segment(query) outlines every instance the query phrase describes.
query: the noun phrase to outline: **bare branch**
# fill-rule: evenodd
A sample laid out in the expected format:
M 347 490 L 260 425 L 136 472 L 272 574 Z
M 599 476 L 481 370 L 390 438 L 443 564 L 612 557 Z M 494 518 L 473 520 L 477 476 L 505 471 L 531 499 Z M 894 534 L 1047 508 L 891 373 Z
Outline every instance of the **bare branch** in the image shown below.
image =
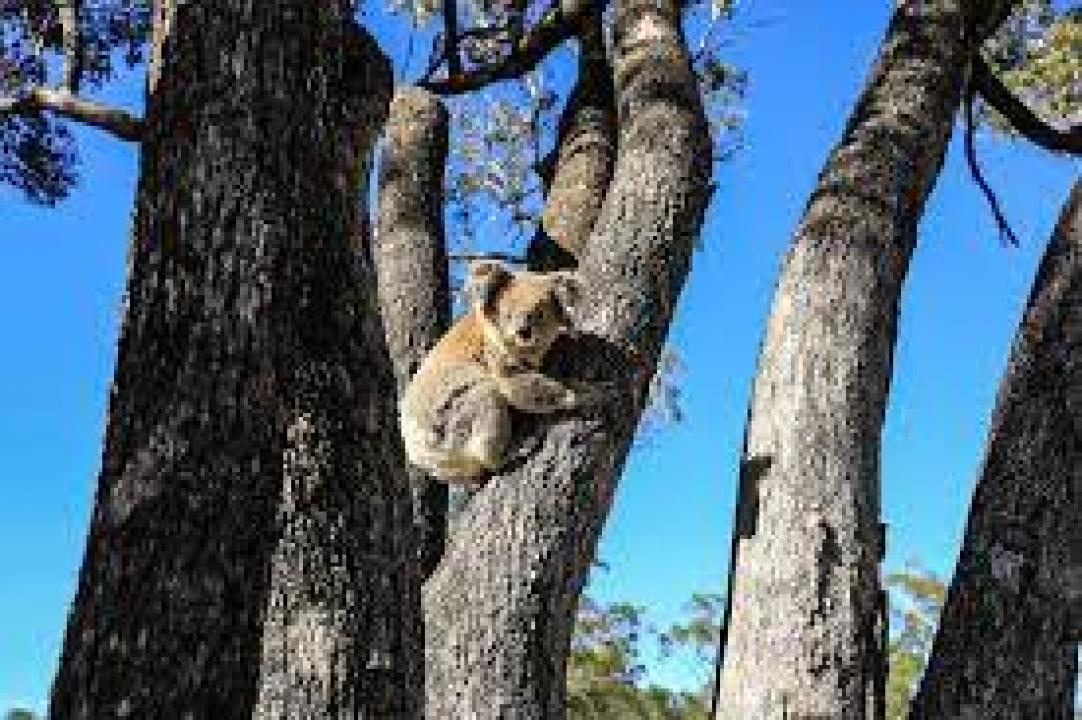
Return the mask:
M 141 140 L 143 127 L 142 120 L 122 109 L 77 96 L 65 90 L 45 87 L 35 87 L 22 97 L 0 97 L 0 115 L 43 110 L 105 131 L 122 140 L 137 142 Z
M 391 103 L 380 165 L 377 238 L 374 246 L 382 320 L 400 393 L 430 349 L 434 346 L 450 323 L 450 295 L 443 221 L 443 179 L 448 147 L 448 113 L 438 98 L 420 89 L 407 87 L 399 90 Z M 413 467 L 409 472 L 421 575 L 426 578 L 439 561 L 444 548 L 447 488 Z
M 1022 136 L 1041 147 L 1054 152 L 1068 153 L 1074 155 L 1082 155 L 1082 125 L 1076 125 L 1062 131 L 1050 125 L 1040 118 L 998 78 L 984 59 L 978 56 L 974 60 L 971 79 L 975 92 L 1008 121 L 1012 128 Z
M 532 70 L 555 48 L 576 34 L 577 24 L 595 6 L 590 2 L 561 3 L 552 9 L 518 41 L 510 55 L 495 63 L 456 74 L 452 70 L 445 80 L 426 80 L 420 83 L 421 87 L 440 95 L 452 95 L 475 91 L 495 82 L 518 78 Z

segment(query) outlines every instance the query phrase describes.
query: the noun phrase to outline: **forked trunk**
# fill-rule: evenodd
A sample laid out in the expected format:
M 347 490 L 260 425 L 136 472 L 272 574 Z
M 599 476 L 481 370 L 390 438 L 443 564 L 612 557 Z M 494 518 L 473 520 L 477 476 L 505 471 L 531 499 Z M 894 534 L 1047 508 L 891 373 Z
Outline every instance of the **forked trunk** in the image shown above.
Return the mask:
M 394 382 L 380 325 L 366 237 L 352 245 L 359 178 L 389 100 L 389 66 L 371 38 L 354 25 L 350 2 L 202 0 L 167 4 L 171 21 L 148 103 L 125 312 L 89 539 L 51 701 L 51 717 L 66 719 L 201 717 L 411 717 L 420 713 L 420 580 L 412 561 L 410 501 L 393 409 Z
M 565 668 L 576 603 L 638 418 L 646 378 L 640 377 L 599 416 L 550 417 L 522 423 L 526 455 L 476 493 L 459 516 L 444 559 L 425 587 L 426 641 L 426 715 L 430 720 L 560 718 L 565 715 Z M 620 356 L 632 351 L 640 368 L 652 370 L 687 271 L 691 249 L 700 227 L 710 171 L 708 131 L 679 25 L 679 3 L 654 0 L 627 0 L 617 4 L 615 78 L 621 138 L 614 178 L 578 270 L 585 285 L 581 324 L 590 335 L 567 344 L 571 375 L 614 373 L 599 360 L 604 354 Z

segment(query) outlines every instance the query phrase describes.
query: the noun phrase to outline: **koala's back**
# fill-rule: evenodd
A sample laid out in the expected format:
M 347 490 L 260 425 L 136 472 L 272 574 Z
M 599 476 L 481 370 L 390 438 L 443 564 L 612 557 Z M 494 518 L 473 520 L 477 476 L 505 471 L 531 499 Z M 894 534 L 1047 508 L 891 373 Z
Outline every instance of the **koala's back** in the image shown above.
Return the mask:
M 484 365 L 484 335 L 480 324 L 472 312 L 459 319 L 429 353 L 423 361 L 407 389 L 403 401 L 402 415 L 409 417 L 414 425 L 434 432 L 447 420 L 443 416 L 456 400 L 473 387 L 490 381 L 491 374 Z

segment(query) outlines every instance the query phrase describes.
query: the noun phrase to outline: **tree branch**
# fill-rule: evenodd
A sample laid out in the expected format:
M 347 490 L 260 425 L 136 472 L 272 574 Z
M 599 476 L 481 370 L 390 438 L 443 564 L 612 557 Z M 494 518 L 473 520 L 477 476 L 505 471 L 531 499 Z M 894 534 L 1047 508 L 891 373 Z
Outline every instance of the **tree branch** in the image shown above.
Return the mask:
M 1074 155 L 1082 155 L 1082 125 L 1075 125 L 1062 132 L 1042 120 L 997 77 L 985 60 L 978 55 L 973 62 L 971 81 L 974 89 L 986 102 L 1008 121 L 1012 128 L 1022 136 L 1041 147 L 1054 152 L 1068 153 Z
M 653 369 L 689 266 L 692 247 L 701 227 L 711 167 L 707 123 L 679 24 L 675 0 L 624 0 L 617 4 L 614 74 L 621 136 L 614 177 L 578 268 L 583 287 L 578 337 L 568 340 L 555 370 L 577 380 L 612 379 L 620 391 L 596 414 L 521 418 L 514 430 L 519 458 L 495 475 L 470 500 L 451 535 L 443 561 L 425 585 L 426 711 L 431 718 L 559 718 L 565 714 L 566 662 L 575 607 L 643 406 L 644 379 L 626 379 L 635 368 L 626 356 L 634 346 L 643 364 Z
M 506 57 L 492 64 L 457 73 L 451 67 L 448 77 L 442 80 L 423 80 L 419 86 L 439 95 L 455 95 L 477 90 L 495 82 L 517 78 L 532 70 L 555 48 L 576 34 L 577 24 L 593 7 L 594 3 L 580 0 L 576 2 L 562 2 L 552 9 L 520 39 L 511 53 Z
M 45 87 L 34 87 L 23 97 L 8 98 L 0 97 L 0 116 L 11 113 L 19 113 L 43 110 L 105 131 L 122 140 L 137 142 L 141 140 L 143 128 L 142 120 L 121 109 L 76 96 L 64 90 Z
M 399 90 L 391 103 L 380 164 L 376 241 L 374 247 L 382 319 L 400 395 L 421 362 L 450 324 L 450 295 L 443 220 L 443 179 L 448 147 L 448 113 L 438 98 L 420 89 L 407 87 Z M 447 487 L 410 467 L 410 480 L 421 577 L 427 577 L 440 559 L 444 547 Z
M 532 268 L 548 270 L 574 264 L 575 259 L 581 256 L 600 211 L 611 180 L 617 153 L 616 110 L 611 66 L 606 58 L 602 35 L 600 7 L 580 26 L 578 78 L 560 118 L 551 172 L 544 180 L 546 198 L 539 231 L 528 246 L 527 257 Z
M 1042 259 L 998 394 L 979 479 L 974 491 L 956 571 L 948 593 L 926 671 L 908 714 L 912 719 L 964 717 L 1072 717 L 1077 643 L 1082 635 L 1082 553 L 1078 522 L 1082 507 L 1082 470 L 1077 449 L 1082 441 L 1078 368 L 1082 362 L 1082 329 L 1076 312 L 1082 301 L 1082 183 L 1076 182 Z

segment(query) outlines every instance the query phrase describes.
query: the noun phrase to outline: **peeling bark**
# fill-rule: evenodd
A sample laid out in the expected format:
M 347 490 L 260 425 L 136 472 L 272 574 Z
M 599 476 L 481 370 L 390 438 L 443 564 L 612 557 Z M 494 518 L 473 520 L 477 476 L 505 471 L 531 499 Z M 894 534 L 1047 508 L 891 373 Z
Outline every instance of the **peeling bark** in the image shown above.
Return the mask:
M 980 479 L 975 490 L 957 570 L 950 588 L 927 671 L 911 707 L 912 718 L 1033 718 L 1069 720 L 1073 715 L 1078 642 L 1082 641 L 1082 393 L 1082 183 L 1075 184 L 1041 264 L 998 397 Z
M 391 105 L 380 166 L 378 225 L 376 252 L 381 312 L 395 373 L 399 398 L 425 355 L 449 327 L 451 306 L 443 216 L 443 178 L 448 149 L 448 113 L 438 98 L 425 90 L 406 88 L 399 90 Z M 438 563 L 443 551 L 448 494 L 446 485 L 431 479 L 415 467 L 410 469 L 421 576 L 426 578 Z
M 971 45 L 964 41 L 964 3 L 957 0 L 906 0 L 894 12 L 875 65 L 839 143 L 825 165 L 783 265 L 763 343 L 749 411 L 739 488 L 716 710 L 716 718 L 882 717 L 883 703 L 885 608 L 878 577 L 884 542 L 880 521 L 880 438 L 891 372 L 899 299 L 925 201 L 937 177 L 959 103 Z
M 125 309 L 90 534 L 51 699 L 50 716 L 67 720 L 124 717 L 411 717 L 420 714 L 420 582 L 414 567 L 409 492 L 393 405 L 393 379 L 380 323 L 367 239 L 353 247 L 358 166 L 371 150 L 359 129 L 380 126 L 390 94 L 390 67 L 373 40 L 353 24 L 351 3 L 194 1 L 171 6 L 172 33 L 161 32 L 160 73 L 150 86 Z
M 449 718 L 562 718 L 565 713 L 565 668 L 575 607 L 642 405 L 642 376 L 597 417 L 576 415 L 523 418 L 517 435 L 530 451 L 474 495 L 457 522 L 443 561 L 425 586 L 426 642 L 426 716 L 434 720 Z M 630 0 L 617 5 L 615 84 L 621 135 L 615 176 L 579 268 L 586 290 L 579 323 L 588 334 L 568 347 L 568 372 L 581 378 L 614 371 L 604 363 L 604 351 L 618 356 L 633 346 L 646 367 L 653 368 L 688 268 L 690 253 L 701 224 L 710 171 L 709 134 L 679 24 L 678 2 Z

